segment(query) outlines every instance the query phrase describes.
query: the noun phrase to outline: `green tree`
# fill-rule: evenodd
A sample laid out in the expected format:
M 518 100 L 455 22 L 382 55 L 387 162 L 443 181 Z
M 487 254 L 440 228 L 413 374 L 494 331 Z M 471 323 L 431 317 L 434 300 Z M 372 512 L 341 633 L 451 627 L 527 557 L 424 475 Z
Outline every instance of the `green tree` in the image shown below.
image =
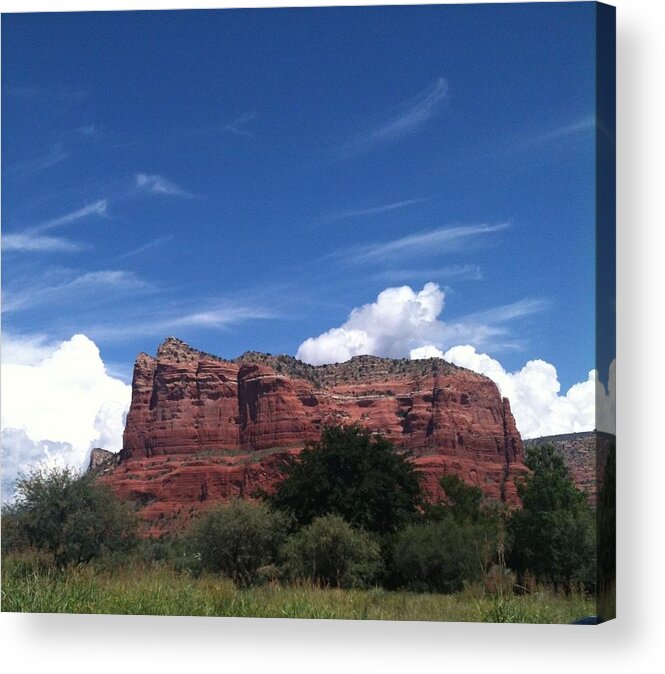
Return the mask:
M 255 583 L 260 579 L 259 569 L 275 562 L 278 551 L 285 538 L 289 519 L 282 513 L 273 511 L 264 504 L 258 504 L 241 501 L 236 501 L 226 505 L 217 507 L 203 514 L 192 526 L 190 538 L 193 551 L 199 555 L 203 569 L 215 572 L 221 572 L 228 576 L 239 586 L 244 587 Z
M 378 542 L 370 534 L 355 529 L 336 514 L 313 519 L 311 524 L 303 528 L 288 539 L 282 551 L 284 561 L 283 568 L 287 576 L 293 578 L 305 578 L 323 586 L 352 587 L 364 587 L 376 578 L 381 569 L 381 551 Z
M 451 515 L 457 522 L 478 522 L 490 516 L 490 509 L 487 505 L 482 491 L 479 487 L 468 485 L 456 475 L 444 475 L 438 480 L 445 494 L 439 503 L 427 504 L 425 508 L 425 515 L 427 520 L 438 520 Z
M 26 475 L 21 475 L 16 482 L 16 499 L 10 510 L 16 534 L 33 546 L 51 553 L 57 566 L 62 568 L 72 564 L 84 564 L 105 553 L 120 553 L 128 551 L 136 542 L 136 518 L 130 507 L 117 499 L 109 488 L 98 484 L 90 473 L 81 474 L 69 468 L 54 467 L 50 468 L 38 467 Z
M 562 458 L 552 445 L 528 448 L 525 463 L 532 472 L 517 485 L 522 507 L 514 512 L 509 522 L 509 528 L 512 538 L 510 559 L 512 566 L 522 572 L 529 570 L 540 580 L 567 588 L 576 584 L 593 585 L 595 572 L 595 535 L 594 516 L 584 494 L 576 488 Z
M 284 478 L 277 486 L 275 492 L 267 498 L 276 508 L 291 513 L 301 525 L 306 525 L 316 517 L 332 514 L 338 515 L 356 527 L 382 534 L 395 531 L 415 516 L 422 502 L 422 493 L 419 478 L 413 467 L 391 442 L 358 426 L 325 428 L 319 442 L 304 449 L 298 458 L 287 464 Z

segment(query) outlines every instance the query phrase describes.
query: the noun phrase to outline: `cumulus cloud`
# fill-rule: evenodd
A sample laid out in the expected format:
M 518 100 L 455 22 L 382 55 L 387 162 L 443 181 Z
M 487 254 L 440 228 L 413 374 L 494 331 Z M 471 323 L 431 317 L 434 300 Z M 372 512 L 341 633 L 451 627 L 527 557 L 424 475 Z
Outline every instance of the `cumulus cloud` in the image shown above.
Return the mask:
M 513 304 L 494 308 L 487 311 L 462 317 L 453 322 L 445 322 L 439 319 L 444 307 L 444 293 L 437 283 L 429 282 L 418 292 L 409 286 L 393 287 L 382 290 L 375 302 L 353 309 L 345 323 L 318 336 L 307 339 L 299 347 L 297 357 L 306 362 L 316 364 L 345 361 L 356 355 L 369 354 L 398 358 L 408 356 L 411 350 L 426 345 L 432 345 L 440 349 L 445 345 L 470 343 L 480 347 L 506 335 L 505 323 L 541 310 L 547 305 L 537 300 L 521 300 Z
M 37 442 L 31 439 L 23 429 L 11 428 L 3 428 L 1 432 L 2 452 L 2 471 L 1 492 L 3 501 L 11 500 L 14 493 L 15 481 L 19 474 L 27 474 L 34 465 L 63 465 L 67 462 L 62 459 L 72 454 L 72 446 L 68 443 L 45 441 Z
M 500 362 L 484 353 L 478 353 L 472 345 L 459 345 L 437 355 L 455 364 L 485 375 L 496 383 L 502 395 L 509 398 L 518 428 L 523 437 L 528 438 L 557 434 L 593 430 L 595 426 L 595 407 L 596 377 L 595 370 L 589 372 L 587 380 L 573 385 L 564 395 L 560 395 L 561 387 L 555 366 L 540 359 L 528 361 L 520 371 L 507 372 Z M 411 357 L 418 357 L 417 353 L 412 352 Z
M 80 334 L 51 347 L 38 340 L 27 340 L 24 346 L 19 345 L 21 340 L 11 340 L 11 348 L 3 352 L 2 373 L 3 389 L 2 426 L 3 499 L 10 495 L 7 491 L 16 477 L 16 473 L 29 465 L 45 460 L 81 467 L 85 464 L 90 449 L 95 446 L 102 446 L 110 450 L 121 449 L 125 417 L 131 398 L 131 387 L 120 380 L 109 375 L 94 342 L 84 335 Z
M 419 342 L 428 341 L 440 330 L 441 326 L 437 319 L 444 307 L 444 293 L 436 283 L 426 283 L 418 293 L 408 286 L 387 288 L 378 295 L 376 302 L 354 309 L 341 327 L 331 329 L 315 338 L 309 338 L 300 345 L 296 356 L 301 360 L 313 364 L 345 361 L 356 355 L 371 354 L 394 357 L 402 357 Z

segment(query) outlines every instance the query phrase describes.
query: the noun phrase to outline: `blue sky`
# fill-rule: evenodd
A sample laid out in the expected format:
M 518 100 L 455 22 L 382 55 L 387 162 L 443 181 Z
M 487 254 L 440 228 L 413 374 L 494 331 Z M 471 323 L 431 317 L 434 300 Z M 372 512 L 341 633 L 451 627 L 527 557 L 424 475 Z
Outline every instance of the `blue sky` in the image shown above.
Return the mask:
M 2 29 L 3 332 L 6 338 L 38 346 L 85 334 L 96 343 L 110 372 L 128 381 L 137 352 L 153 352 L 165 336 L 174 334 L 201 349 L 232 358 L 247 350 L 296 354 L 304 341 L 345 325 L 352 309 L 374 302 L 386 288 L 409 285 L 415 294 L 433 282 L 445 296 L 443 309 L 422 320 L 436 323 L 422 332 L 377 337 L 384 355 L 409 355 L 409 348 L 431 344 L 442 351 L 469 344 L 513 373 L 535 358 L 555 365 L 563 391 L 584 380 L 594 364 L 594 3 L 522 5 L 4 15 Z

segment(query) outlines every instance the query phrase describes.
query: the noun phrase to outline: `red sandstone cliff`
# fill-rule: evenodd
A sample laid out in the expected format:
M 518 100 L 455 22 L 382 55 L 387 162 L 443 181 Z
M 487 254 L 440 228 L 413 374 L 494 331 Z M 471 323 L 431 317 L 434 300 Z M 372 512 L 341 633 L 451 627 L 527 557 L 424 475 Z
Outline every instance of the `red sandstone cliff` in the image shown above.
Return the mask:
M 424 487 L 433 498 L 440 497 L 439 477 L 446 472 L 456 473 L 468 482 L 478 485 L 489 497 L 515 502 L 514 474 L 522 472 L 523 447 L 507 399 L 502 399 L 495 384 L 488 378 L 438 359 L 415 361 L 359 356 L 345 363 L 313 367 L 290 357 L 248 353 L 231 362 L 195 350 L 171 337 L 160 346 L 155 358 L 140 353 L 135 364 L 132 397 L 119 465 L 102 477 L 120 496 L 138 501 L 153 532 L 173 525 L 174 518 L 185 518 L 195 509 L 220 500 L 250 496 L 257 487 L 268 489 L 278 480 L 285 456 L 299 451 L 308 442 L 317 441 L 324 425 L 357 423 L 383 435 L 407 452 L 423 476 Z

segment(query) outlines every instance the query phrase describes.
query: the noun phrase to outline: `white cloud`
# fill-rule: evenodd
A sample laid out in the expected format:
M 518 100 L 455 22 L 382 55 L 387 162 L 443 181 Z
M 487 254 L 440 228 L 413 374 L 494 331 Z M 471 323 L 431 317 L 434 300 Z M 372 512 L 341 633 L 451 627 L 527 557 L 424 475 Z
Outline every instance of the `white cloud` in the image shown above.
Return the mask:
M 3 332 L 2 337 L 2 362 L 9 363 L 16 365 L 30 365 L 43 360 L 50 356 L 57 346 L 48 342 L 45 335 L 35 335 L 15 337 Z
M 79 468 L 84 465 L 91 447 L 101 445 L 110 450 L 121 449 L 124 419 L 131 397 L 131 387 L 108 374 L 96 345 L 85 335 L 80 334 L 55 346 L 49 347 L 40 340 L 10 340 L 11 348 L 3 351 L 2 374 L 3 397 L 2 416 L 3 450 L 3 485 L 14 480 L 18 469 L 42 459 L 56 460 Z
M 441 227 L 382 243 L 354 246 L 341 251 L 337 255 L 341 257 L 348 262 L 359 264 L 397 260 L 407 256 L 428 255 L 435 251 L 439 253 L 457 251 L 463 243 L 468 248 L 472 240 L 485 235 L 501 231 L 509 227 L 509 222 L 492 225 L 483 224 L 448 227 Z
M 402 282 L 416 279 L 439 278 L 465 280 L 481 280 L 483 277 L 482 269 L 478 265 L 468 264 L 454 265 L 436 268 L 403 268 L 387 269 L 378 273 L 373 276 L 374 279 L 396 282 Z
M 376 146 L 414 133 L 420 129 L 436 115 L 442 102 L 447 96 L 449 87 L 447 81 L 439 77 L 435 82 L 412 99 L 401 104 L 399 113 L 360 135 L 353 141 L 344 145 L 339 150 L 343 157 L 368 151 Z
M 173 182 L 162 176 L 158 175 L 148 175 L 144 173 L 140 173 L 136 175 L 136 187 L 152 193 L 173 196 L 181 196 L 188 197 L 192 195 Z
M 436 358 L 443 358 L 443 352 L 435 346 L 431 345 L 424 345 L 410 350 L 409 357 L 413 360 Z
M 246 124 L 257 118 L 257 114 L 253 112 L 248 112 L 240 115 L 230 122 L 221 125 L 219 131 L 230 133 L 234 135 L 253 138 L 254 136 L 251 132 L 244 128 Z
M 345 361 L 355 355 L 368 354 L 396 357 L 401 357 L 420 342 L 431 340 L 442 326 L 436 319 L 444 307 L 444 293 L 436 283 L 428 283 L 417 293 L 408 286 L 388 288 L 378 295 L 376 302 L 354 309 L 341 327 L 331 329 L 315 338 L 309 338 L 300 345 L 296 356 L 301 360 L 314 364 Z
M 31 228 L 28 232 L 35 232 L 42 231 L 62 226 L 93 215 L 102 216 L 106 215 L 108 203 L 107 199 L 102 199 L 90 204 L 89 204 L 77 210 L 47 221 Z
M 333 328 L 318 336 L 307 339 L 299 346 L 297 357 L 312 364 L 318 364 L 344 361 L 356 355 L 367 354 L 397 358 L 408 356 L 411 350 L 426 345 L 432 345 L 440 349 L 462 342 L 473 344 L 477 346 L 493 344 L 497 338 L 505 336 L 507 330 L 502 324 L 543 309 L 545 304 L 539 301 L 524 300 L 482 313 L 461 317 L 452 322 L 445 322 L 439 319 L 444 307 L 444 293 L 437 283 L 428 282 L 418 292 L 407 286 L 387 288 L 380 293 L 375 302 L 352 310 L 347 319 L 341 326 Z
M 28 174 L 43 171 L 61 162 L 70 156 L 61 142 L 57 142 L 51 146 L 50 150 L 45 154 L 30 160 L 23 161 L 4 170 L 6 174 Z
M 1 435 L 2 449 L 2 469 L 1 494 L 3 502 L 10 500 L 14 493 L 14 488 L 16 479 L 20 473 L 27 474 L 34 465 L 66 465 L 62 458 L 73 452 L 70 444 L 48 441 L 36 442 L 31 439 L 24 430 L 13 428 L 2 429 Z
M 151 291 L 152 286 L 133 273 L 120 270 L 104 270 L 84 273 L 77 276 L 60 269 L 57 274 L 51 273 L 18 291 L 8 290 L 3 295 L 3 313 L 29 309 L 46 304 L 51 306 L 63 302 L 70 304 L 93 300 L 97 307 L 100 303 L 100 294 L 112 292 L 114 298 L 121 294 Z
M 608 394 L 602 384 L 598 382 L 595 370 L 590 371 L 586 380 L 572 385 L 564 395 L 559 394 L 561 387 L 555 366 L 542 360 L 532 360 L 527 362 L 522 369 L 515 372 L 507 372 L 500 362 L 483 353 L 478 353 L 472 345 L 458 345 L 444 352 L 428 345 L 411 351 L 411 358 L 441 357 L 448 361 L 487 376 L 496 383 L 502 395 L 509 398 L 518 429 L 524 438 L 594 430 L 596 426 L 596 407 L 604 411 L 605 419 L 612 420 L 614 380 L 614 364 L 610 373 L 611 388 Z M 599 430 L 608 430 L 612 421 L 604 421 L 598 424 Z
M 29 233 L 22 233 L 20 234 L 8 234 L 3 236 L 1 244 L 4 251 L 25 252 L 74 252 L 82 249 L 80 245 L 62 238 L 56 237 L 43 236 Z
M 181 303 L 173 304 L 167 307 L 161 303 L 157 306 L 142 305 L 139 311 L 126 312 L 112 321 L 104 323 L 90 325 L 85 331 L 97 338 L 107 341 L 128 339 L 138 336 L 154 335 L 161 336 L 180 330 L 192 328 L 223 330 L 235 325 L 254 320 L 265 320 L 277 318 L 279 314 L 273 309 L 254 304 L 240 304 L 232 300 L 220 299 L 214 302 L 208 302 L 196 309 Z
M 148 250 L 152 249 L 172 240 L 173 236 L 166 236 L 162 237 L 159 237 L 146 243 L 123 254 L 119 255 L 116 259 L 124 259 L 138 255 Z
M 384 204 L 377 206 L 345 211 L 333 215 L 328 218 L 330 220 L 336 220 L 374 215 L 388 212 L 423 202 L 429 200 L 426 198 L 417 198 Z

